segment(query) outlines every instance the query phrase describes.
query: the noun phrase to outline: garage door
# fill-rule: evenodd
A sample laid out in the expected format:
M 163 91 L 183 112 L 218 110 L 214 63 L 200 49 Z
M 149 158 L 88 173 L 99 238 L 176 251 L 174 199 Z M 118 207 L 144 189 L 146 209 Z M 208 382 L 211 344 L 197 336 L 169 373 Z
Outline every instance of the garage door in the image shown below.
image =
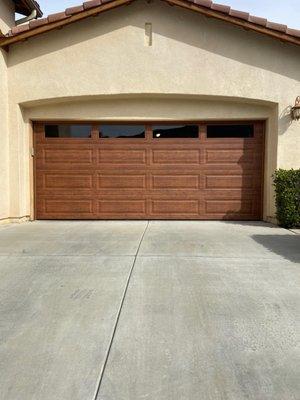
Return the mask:
M 96 124 L 44 123 L 35 124 L 35 197 L 36 219 L 206 219 L 257 220 L 261 219 L 262 200 L 264 123 L 259 122 L 214 123 L 132 124 Z

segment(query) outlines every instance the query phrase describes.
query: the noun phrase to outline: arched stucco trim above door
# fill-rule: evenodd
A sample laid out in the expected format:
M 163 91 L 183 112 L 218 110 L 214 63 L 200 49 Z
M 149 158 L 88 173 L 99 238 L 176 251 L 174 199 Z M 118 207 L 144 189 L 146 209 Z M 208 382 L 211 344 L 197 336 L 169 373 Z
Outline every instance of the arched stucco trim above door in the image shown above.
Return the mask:
M 271 220 L 275 217 L 271 176 L 277 165 L 278 109 L 276 105 L 263 102 L 244 99 L 227 99 L 223 97 L 183 96 L 176 95 L 170 96 L 125 95 L 121 96 L 105 96 L 79 99 L 75 98 L 40 101 L 21 106 L 22 110 L 24 128 L 23 132 L 28 136 L 28 144 L 31 140 L 31 121 L 144 121 L 204 121 L 213 120 L 217 121 L 236 120 L 266 120 L 265 144 L 264 187 L 264 208 L 263 215 L 265 220 Z M 31 211 L 33 194 L 31 189 L 31 194 L 28 199 L 26 209 Z M 24 149 L 30 159 L 30 149 Z M 28 181 L 30 182 L 33 171 L 32 169 Z M 24 181 L 24 185 L 29 184 Z

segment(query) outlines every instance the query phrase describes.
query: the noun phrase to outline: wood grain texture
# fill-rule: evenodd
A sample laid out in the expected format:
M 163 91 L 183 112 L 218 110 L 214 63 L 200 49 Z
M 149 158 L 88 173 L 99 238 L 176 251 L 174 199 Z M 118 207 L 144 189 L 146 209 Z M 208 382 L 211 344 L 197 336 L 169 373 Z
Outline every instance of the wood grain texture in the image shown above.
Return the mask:
M 151 127 L 147 127 L 146 139 L 99 139 L 99 135 L 93 134 L 89 139 L 53 138 L 46 138 L 39 124 L 35 130 L 35 200 L 36 219 L 197 219 L 260 220 L 262 215 L 263 154 L 264 144 L 264 122 L 254 122 L 254 138 L 206 139 L 206 124 L 199 124 L 199 139 L 152 139 Z

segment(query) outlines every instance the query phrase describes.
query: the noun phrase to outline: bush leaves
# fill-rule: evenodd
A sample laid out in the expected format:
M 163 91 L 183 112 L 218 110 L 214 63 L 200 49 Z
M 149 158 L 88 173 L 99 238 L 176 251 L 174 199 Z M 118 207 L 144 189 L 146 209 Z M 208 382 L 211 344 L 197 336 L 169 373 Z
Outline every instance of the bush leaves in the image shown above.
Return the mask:
M 276 203 L 277 213 L 276 213 L 279 225 L 286 228 L 299 227 L 300 225 L 300 169 L 296 170 L 286 170 L 280 169 L 274 172 L 273 178 L 275 187 L 276 199 Z

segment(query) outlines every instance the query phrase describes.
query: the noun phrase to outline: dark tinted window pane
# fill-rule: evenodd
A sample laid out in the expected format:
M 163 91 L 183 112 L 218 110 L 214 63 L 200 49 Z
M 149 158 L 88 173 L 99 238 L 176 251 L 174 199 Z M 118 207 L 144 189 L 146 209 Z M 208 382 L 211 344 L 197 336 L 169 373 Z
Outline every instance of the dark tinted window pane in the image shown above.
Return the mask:
M 48 138 L 90 138 L 91 136 L 91 126 L 89 125 L 71 125 L 63 124 L 59 125 L 49 124 L 50 125 L 45 125 L 45 137 Z
M 153 126 L 153 138 L 198 138 L 198 130 L 199 130 L 197 125 L 175 125 L 173 126 L 169 125 L 166 125 L 162 126 Z
M 141 125 L 101 125 L 99 129 L 101 139 L 102 138 L 145 138 L 145 126 Z
M 250 138 L 254 136 L 254 129 L 253 125 L 208 125 L 207 128 L 207 138 Z

